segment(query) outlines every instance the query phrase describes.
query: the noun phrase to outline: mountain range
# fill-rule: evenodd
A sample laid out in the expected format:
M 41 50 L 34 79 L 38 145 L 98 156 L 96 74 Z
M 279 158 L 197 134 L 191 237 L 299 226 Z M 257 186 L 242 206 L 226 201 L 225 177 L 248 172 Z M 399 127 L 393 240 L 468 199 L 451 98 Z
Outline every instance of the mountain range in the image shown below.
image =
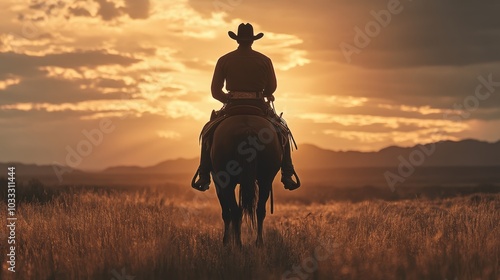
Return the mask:
M 495 166 L 500 165 L 500 141 L 493 143 L 469 139 L 460 141 L 443 141 L 422 145 L 418 145 L 411 147 L 405 147 L 391 146 L 375 152 L 343 151 L 334 151 L 322 149 L 315 146 L 306 144 L 302 145 L 294 158 L 300 168 L 313 168 L 364 167 L 393 167 L 398 165 L 403 161 L 407 161 L 417 166 Z
M 320 148 L 310 144 L 302 144 L 292 155 L 296 168 L 300 170 L 371 167 L 384 167 L 391 168 L 396 167 L 403 162 L 410 163 L 415 166 L 435 167 L 454 166 L 468 166 L 485 167 L 500 166 L 500 140 L 493 143 L 469 139 L 458 141 L 442 141 L 434 143 L 409 147 L 392 146 L 373 152 L 345 151 L 334 151 Z M 138 174 L 171 174 L 194 173 L 199 163 L 199 158 L 187 159 L 180 159 L 166 160 L 152 166 L 143 167 L 137 166 L 120 166 L 110 167 L 98 172 L 84 172 L 80 170 L 75 170 L 68 174 L 83 176 L 87 174 L 125 174 L 129 175 Z M 9 166 L 15 165 L 17 173 L 32 177 L 41 176 L 55 176 L 54 168 L 49 165 L 41 165 L 17 163 L 0 163 L 0 167 L 4 170 Z
M 405 160 L 415 163 L 421 163 L 414 165 L 424 166 L 500 166 L 500 141 L 493 143 L 469 139 L 471 140 L 453 141 L 443 141 L 422 145 L 418 145 L 411 147 L 403 147 L 393 146 L 385 148 L 375 152 L 345 151 L 334 151 L 320 148 L 314 145 L 308 144 L 303 144 L 291 154 L 297 168 L 304 169 L 340 168 L 363 167 L 392 167 L 397 166 L 400 162 Z M 138 172 L 155 173 L 160 172 L 179 173 L 195 169 L 200 161 L 197 159 L 182 159 L 168 160 L 161 162 L 156 165 L 148 167 L 122 166 L 107 168 L 102 172 Z

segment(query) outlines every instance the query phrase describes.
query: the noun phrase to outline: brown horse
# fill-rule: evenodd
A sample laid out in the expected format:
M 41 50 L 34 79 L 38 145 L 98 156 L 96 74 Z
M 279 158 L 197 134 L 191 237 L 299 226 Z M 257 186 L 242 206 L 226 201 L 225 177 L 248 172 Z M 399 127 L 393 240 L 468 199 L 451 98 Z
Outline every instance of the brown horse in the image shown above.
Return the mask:
M 214 133 L 211 154 L 213 171 L 212 176 L 214 180 L 217 194 L 222 210 L 222 216 L 225 226 L 223 238 L 223 245 L 228 244 L 231 234 L 231 223 L 234 243 L 241 247 L 241 225 L 243 214 L 247 216 L 253 229 L 257 218 L 257 233 L 256 246 L 263 246 L 263 223 L 266 213 L 266 203 L 270 194 L 273 180 L 280 168 L 282 155 L 281 141 L 273 126 L 269 121 L 262 117 L 251 115 L 237 115 L 228 118 L 218 125 Z M 240 185 L 239 200 L 238 205 L 235 194 L 235 188 L 238 183 Z

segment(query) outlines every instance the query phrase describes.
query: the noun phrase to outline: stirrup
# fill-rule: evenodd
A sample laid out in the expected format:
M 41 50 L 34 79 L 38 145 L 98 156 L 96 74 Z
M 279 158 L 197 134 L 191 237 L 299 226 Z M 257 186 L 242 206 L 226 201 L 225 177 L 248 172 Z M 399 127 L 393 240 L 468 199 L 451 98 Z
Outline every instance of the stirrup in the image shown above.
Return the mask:
M 292 176 L 296 177 L 295 178 L 296 184 L 294 181 L 295 185 L 295 186 L 291 188 L 287 188 L 286 184 L 285 186 L 284 184 L 285 189 L 287 189 L 291 191 L 297 189 L 301 186 L 300 178 L 298 176 L 294 170 L 292 174 L 288 177 L 293 180 Z
M 192 188 L 193 188 L 199 191 L 205 191 L 209 189 L 210 181 L 211 180 L 208 180 L 208 184 L 200 185 L 201 186 L 196 186 L 196 179 L 199 175 L 200 172 L 199 169 L 198 169 L 192 179 L 191 184 Z M 201 176 L 200 179 L 201 181 Z

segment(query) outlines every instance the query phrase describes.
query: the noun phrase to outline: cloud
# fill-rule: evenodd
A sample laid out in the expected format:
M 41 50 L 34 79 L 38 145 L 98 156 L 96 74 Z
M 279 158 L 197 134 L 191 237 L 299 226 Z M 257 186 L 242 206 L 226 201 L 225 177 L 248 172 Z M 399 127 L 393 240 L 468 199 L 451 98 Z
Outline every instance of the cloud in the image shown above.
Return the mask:
M 103 78 L 97 80 L 96 84 L 98 87 L 109 88 L 123 88 L 128 86 L 124 80 L 112 79 L 107 78 Z
M 126 7 L 125 10 L 132 19 L 143 19 L 148 18 L 149 14 L 150 7 L 150 3 L 149 0 L 125 0 Z
M 311 120 L 318 123 L 335 123 L 347 126 L 358 125 L 363 126 L 377 124 L 381 124 L 388 128 L 397 129 L 402 125 L 414 125 L 419 128 L 448 127 L 456 129 L 464 129 L 466 124 L 444 119 L 426 119 L 391 117 L 386 117 L 366 115 L 346 115 L 326 114 L 310 113 L 308 114 L 303 114 L 299 116 L 301 118 Z
M 122 14 L 122 10 L 116 6 L 114 2 L 105 0 L 94 0 L 99 4 L 98 15 L 105 21 L 109 21 L 118 17 Z
M 187 59 L 182 61 L 182 63 L 187 67 L 193 69 L 204 71 L 213 71 L 214 67 L 211 63 L 207 61 L 203 61 L 199 59 Z
M 372 57 L 364 64 L 375 66 L 403 67 L 429 65 L 448 65 L 459 66 L 484 63 L 500 60 L 500 55 L 497 50 L 500 46 L 500 19 L 497 15 L 500 11 L 500 2 L 488 0 L 479 2 L 471 1 L 466 1 L 459 5 L 454 5 L 454 1 L 434 1 L 430 2 L 420 1 L 409 4 L 405 8 L 383 32 L 387 32 L 385 40 L 374 40 L 373 46 L 368 47 L 374 51 Z M 378 56 L 374 53 L 383 51 L 382 55 Z
M 86 9 L 81 7 L 77 7 L 73 8 L 71 6 L 68 10 L 70 15 L 75 16 L 91 17 L 92 16 L 90 12 Z
M 170 102 L 169 102 L 166 107 L 166 114 L 171 117 L 174 118 L 191 117 L 198 120 L 205 118 L 205 114 L 198 109 L 189 102 L 179 100 L 175 100 Z
M 127 0 L 123 1 L 105 0 L 100 0 L 86 1 L 77 0 L 61 1 L 53 0 L 41 1 L 35 0 L 29 5 L 29 9 L 33 11 L 39 11 L 43 13 L 36 14 L 36 17 L 28 16 L 29 19 L 45 20 L 49 17 L 58 14 L 64 14 L 68 16 L 83 17 L 99 17 L 105 21 L 111 21 L 127 14 L 132 19 L 143 19 L 148 18 L 150 10 L 150 0 Z M 22 18 L 26 17 L 29 13 L 19 14 Z
M 3 95 L 0 104 L 10 104 L 27 102 L 54 103 L 79 102 L 87 100 L 116 99 L 123 98 L 134 86 L 122 80 L 103 78 L 102 74 L 94 80 L 87 80 L 84 75 L 88 69 L 78 73 L 79 68 L 93 69 L 100 66 L 113 65 L 128 66 L 141 60 L 120 55 L 106 53 L 102 51 L 81 51 L 69 53 L 48 54 L 44 56 L 34 56 L 9 52 L 0 54 L 0 58 L 4 63 L 0 64 L 0 79 L 8 81 L 15 79 L 16 83 L 1 82 L 5 85 L 1 90 Z M 116 89 L 111 91 L 104 88 Z
M 268 55 L 273 61 L 278 79 L 276 106 L 279 112 L 283 111 L 299 142 L 309 142 L 328 148 L 371 150 L 393 144 L 407 144 L 431 139 L 436 130 L 445 129 L 450 140 L 468 137 L 491 139 L 500 137 L 496 126 L 500 117 L 500 87 L 470 113 L 453 107 L 462 104 L 474 95 L 479 76 L 492 75 L 494 81 L 500 81 L 500 62 L 496 53 L 499 35 L 498 4 L 494 1 L 469 2 L 458 5 L 450 0 L 428 3 L 424 1 L 401 1 L 404 8 L 367 46 L 348 63 L 339 48 L 341 42 L 353 43 L 355 25 L 361 28 L 374 19 L 370 11 L 385 9 L 389 0 L 344 1 L 340 0 L 296 1 L 221 1 L 227 6 L 215 7 L 213 1 L 193 0 L 163 1 L 106 0 L 34 1 L 24 4 L 8 0 L 0 2 L 0 95 L 1 124 L 11 121 L 19 126 L 2 126 L 2 135 L 13 135 L 17 138 L 34 139 L 39 127 L 63 138 L 51 143 L 49 133 L 45 133 L 37 149 L 58 149 L 64 160 L 64 145 L 78 142 L 81 129 L 91 127 L 102 118 L 112 118 L 121 129 L 110 135 L 108 146 L 87 160 L 85 166 L 151 162 L 186 154 L 197 155 L 197 135 L 213 109 L 222 106 L 210 96 L 210 82 L 217 57 L 235 49 L 237 44 L 226 35 L 228 30 L 236 31 L 240 22 L 252 22 L 256 32 L 265 32 L 264 39 L 255 42 L 254 49 Z M 29 161 L 30 141 L 6 145 L 11 159 L 22 153 L 23 160 Z M 451 115 L 471 114 L 460 122 L 449 122 L 442 116 L 447 113 Z M 54 156 L 47 153 L 36 159 L 52 162 Z M 24 36 L 31 27 L 33 36 Z
M 170 140 L 178 140 L 181 138 L 181 134 L 175 131 L 167 130 L 159 130 L 158 132 L 157 130 L 157 135 L 161 138 L 167 139 Z
M 150 4 L 149 0 L 125 0 L 125 6 L 120 6 L 116 5 L 113 1 L 101 0 L 94 0 L 99 4 L 98 15 L 100 15 L 103 20 L 108 21 L 112 20 L 124 14 L 128 14 L 131 19 L 145 19 L 149 17 Z
M 130 116 L 123 119 L 117 117 L 111 118 L 111 125 L 116 128 L 110 133 L 105 133 L 101 145 L 94 146 L 92 152 L 83 158 L 80 168 L 95 170 L 113 165 L 152 165 L 168 158 L 186 157 L 190 158 L 198 155 L 198 129 L 194 129 L 192 120 L 182 119 L 173 120 L 157 115 L 145 114 L 141 116 Z M 59 111 L 49 112 L 41 110 L 20 111 L 12 110 L 2 111 L 2 119 L 7 121 L 3 123 L 0 132 L 0 146 L 2 146 L 2 161 L 17 161 L 44 164 L 50 164 L 56 161 L 64 164 L 67 153 L 66 147 L 68 146 L 74 149 L 80 141 L 87 139 L 82 130 L 90 131 L 98 128 L 102 118 L 80 120 L 80 112 L 70 111 Z M 184 144 L 177 141 L 173 143 L 170 139 L 161 138 L 157 133 L 158 129 L 169 131 L 174 131 L 182 135 Z M 195 123 L 201 130 L 202 123 Z M 16 141 L 12 141 L 14 131 Z
M 400 13 L 392 15 L 388 25 L 380 28 L 380 32 L 370 40 L 368 46 L 361 48 L 361 53 L 353 56 L 352 63 L 361 67 L 376 68 L 391 68 L 425 66 L 461 66 L 496 61 L 500 61 L 500 53 L 495 50 L 500 49 L 500 16 L 500 2 L 493 0 L 479 1 L 465 1 L 459 5 L 451 0 L 443 1 L 397 1 L 403 9 Z M 230 19 L 245 19 L 257 22 L 264 28 L 278 32 L 291 32 L 304 40 L 303 46 L 318 56 L 314 58 L 348 64 L 339 46 L 342 42 L 355 46 L 354 38 L 356 25 L 363 31 L 368 22 L 376 21 L 371 13 L 387 10 L 388 0 L 337 1 L 321 0 L 312 3 L 305 1 L 296 1 L 292 4 L 285 0 L 268 1 L 256 0 L 251 3 L 243 2 L 226 11 L 226 16 Z M 190 4 L 198 11 L 207 15 L 216 12 L 210 1 L 190 0 Z M 278 15 L 279 23 L 275 20 Z
M 63 53 L 55 54 L 49 54 L 43 57 L 38 59 L 40 62 L 40 66 L 48 65 L 61 67 L 68 68 L 73 68 L 85 66 L 86 67 L 93 67 L 101 65 L 111 65 L 115 64 L 125 66 L 127 66 L 140 61 L 140 59 L 133 58 L 124 56 L 123 55 L 106 53 L 105 51 L 76 51 L 74 52 Z
M 16 79 L 8 79 L 1 81 L 0 82 L 0 91 L 5 89 L 10 86 L 13 85 L 19 84 L 20 80 L 19 78 L 14 78 Z
M 360 143 L 370 144 L 379 143 L 397 143 L 400 145 L 409 145 L 430 143 L 445 140 L 459 140 L 459 137 L 452 135 L 458 131 L 452 130 L 447 130 L 425 129 L 408 132 L 390 131 L 392 132 L 370 132 L 354 131 L 334 130 L 328 129 L 323 131 L 324 134 L 330 136 L 351 141 L 356 141 Z
M 40 75 L 45 72 L 39 69 L 44 66 L 55 66 L 65 68 L 94 67 L 105 65 L 115 65 L 128 66 L 141 60 L 116 54 L 110 54 L 103 51 L 77 51 L 73 52 L 49 54 L 43 56 L 34 56 L 10 52 L 0 53 L 0 59 L 2 62 L 0 65 L 0 80 L 12 75 L 26 76 L 30 77 Z
M 103 117 L 118 117 L 133 116 L 140 117 L 147 114 L 158 115 L 170 119 L 187 119 L 197 121 L 204 119 L 208 113 L 204 113 L 190 102 L 178 99 L 158 100 L 153 101 L 142 99 L 118 99 L 115 95 L 109 94 L 86 97 L 74 94 L 70 95 L 66 100 L 55 93 L 55 96 L 60 98 L 53 102 L 47 102 L 46 99 L 56 99 L 51 96 L 47 97 L 48 94 L 42 94 L 38 99 L 33 97 L 24 98 L 20 101 L 14 102 L 5 101 L 0 103 L 0 110 L 13 111 L 34 111 L 57 112 L 63 112 L 67 111 L 78 112 L 81 119 L 97 119 Z
M 127 94 L 119 91 L 112 93 L 103 94 L 99 89 L 93 88 L 83 88 L 81 87 L 87 83 L 84 81 L 73 81 L 62 79 L 40 77 L 38 78 L 23 79 L 20 83 L 10 85 L 3 90 L 0 90 L 2 97 L 0 100 L 0 105 L 14 104 L 19 103 L 42 103 L 59 104 L 71 102 L 79 102 L 89 100 L 120 100 L 123 96 L 127 96 Z

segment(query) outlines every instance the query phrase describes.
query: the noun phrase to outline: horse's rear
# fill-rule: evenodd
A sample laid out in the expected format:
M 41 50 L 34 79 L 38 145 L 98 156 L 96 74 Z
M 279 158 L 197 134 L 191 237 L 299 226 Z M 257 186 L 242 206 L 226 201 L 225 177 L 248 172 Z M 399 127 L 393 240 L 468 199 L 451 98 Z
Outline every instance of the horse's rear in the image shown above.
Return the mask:
M 231 222 L 236 243 L 241 246 L 241 222 L 243 213 L 247 214 L 252 226 L 257 222 L 258 228 L 257 245 L 263 245 L 262 234 L 263 223 L 266 213 L 266 205 L 272 186 L 273 180 L 281 166 L 282 150 L 279 138 L 272 124 L 263 117 L 250 115 L 231 116 L 223 121 L 214 132 L 211 154 L 213 170 L 212 176 L 216 186 L 217 193 L 222 209 L 222 216 L 225 224 L 224 239 L 224 244 L 228 243 Z M 235 186 L 240 183 L 240 204 L 238 205 L 235 194 Z M 259 187 L 257 192 L 256 180 Z

